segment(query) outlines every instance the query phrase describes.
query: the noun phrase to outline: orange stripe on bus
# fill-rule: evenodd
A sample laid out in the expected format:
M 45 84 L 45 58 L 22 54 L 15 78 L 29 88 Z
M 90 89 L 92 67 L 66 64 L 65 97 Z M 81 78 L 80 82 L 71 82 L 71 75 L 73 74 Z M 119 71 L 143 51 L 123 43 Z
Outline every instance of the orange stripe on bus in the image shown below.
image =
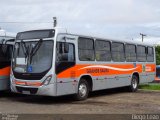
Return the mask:
M 0 76 L 9 76 L 10 74 L 10 67 L 11 66 L 0 69 Z
M 156 65 L 154 64 L 146 64 L 146 72 L 155 72 L 156 70 Z
M 144 72 L 146 69 L 147 68 L 148 71 L 146 72 L 155 72 L 155 64 L 147 64 L 146 63 L 145 68 L 143 68 L 142 64 L 136 64 L 135 66 L 132 64 L 126 64 L 118 65 L 108 64 L 106 65 L 77 65 L 66 70 L 57 75 L 58 78 L 64 78 L 75 77 L 79 77 L 83 74 L 91 74 L 93 76 L 98 76 L 109 75 L 113 75 L 117 74 L 115 75 L 126 74 L 132 74 L 133 72 L 137 72 L 141 73 Z M 145 69 L 144 71 L 143 69 L 144 69 Z

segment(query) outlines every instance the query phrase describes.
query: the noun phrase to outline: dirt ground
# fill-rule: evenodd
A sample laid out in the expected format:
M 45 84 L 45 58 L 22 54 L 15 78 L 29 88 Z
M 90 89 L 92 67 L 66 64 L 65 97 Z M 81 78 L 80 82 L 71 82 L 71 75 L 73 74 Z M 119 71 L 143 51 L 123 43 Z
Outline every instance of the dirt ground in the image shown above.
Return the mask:
M 84 101 L 74 101 L 73 96 L 54 97 L 36 96 L 32 96 L 15 94 L 11 93 L 3 92 L 0 93 L 0 112 L 3 113 L 15 113 L 22 114 L 20 113 L 29 114 L 81 114 L 134 114 L 151 113 L 155 113 L 155 114 L 160 112 L 160 92 L 149 91 L 145 91 L 139 90 L 135 93 L 126 92 L 126 90 L 120 89 L 112 89 L 108 90 L 105 90 L 91 93 L 88 99 Z

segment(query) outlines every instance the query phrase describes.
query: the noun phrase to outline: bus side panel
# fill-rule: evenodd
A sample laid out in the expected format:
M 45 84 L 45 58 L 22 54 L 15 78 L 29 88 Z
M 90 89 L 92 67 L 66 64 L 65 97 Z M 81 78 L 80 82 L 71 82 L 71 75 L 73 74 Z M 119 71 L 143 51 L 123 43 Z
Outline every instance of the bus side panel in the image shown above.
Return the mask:
M 155 74 L 154 73 L 152 74 L 147 75 L 149 74 L 140 74 L 140 83 L 146 83 L 153 82 L 155 78 Z
M 142 73 L 140 75 L 140 83 L 146 83 L 154 81 L 155 75 L 155 73 L 156 65 L 152 63 L 153 64 L 148 63 L 144 65 L 142 65 Z
M 100 76 L 96 77 L 95 81 L 94 79 L 94 84 L 93 91 L 98 90 L 104 89 L 111 88 L 121 87 L 130 85 L 130 79 L 131 79 L 130 75 L 122 75 L 116 76 L 117 75 L 112 76 L 114 75 L 111 76 L 110 75 L 101 77 Z
M 146 64 L 146 71 L 148 71 L 147 77 L 148 75 L 148 81 L 150 81 L 150 82 L 154 81 L 156 74 L 156 64 Z
M 155 64 L 143 64 L 145 65 L 139 64 L 134 65 L 136 64 L 131 63 L 131 64 L 88 64 L 78 64 L 62 72 L 57 75 L 57 95 L 73 94 L 77 92 L 77 86 L 78 84 L 75 84 L 74 81 L 75 79 L 77 82 L 78 83 L 79 81 L 81 76 L 90 74 L 91 77 L 93 82 L 93 91 L 96 90 L 100 90 L 110 88 L 121 87 L 125 86 L 129 86 L 131 83 L 131 81 L 133 73 L 138 73 L 140 78 L 140 83 L 144 83 L 153 81 L 155 72 Z
M 62 78 L 57 78 L 57 84 L 56 82 L 57 86 L 57 96 L 65 95 L 70 94 L 72 94 L 76 93 L 77 84 L 78 83 L 74 81 L 75 79 L 70 78 L 66 78 L 60 79 Z
M 5 90 L 9 89 L 9 85 L 10 81 L 9 79 L 10 75 L 10 67 L 7 67 L 0 69 L 0 90 Z
M 4 76 L 0 76 L 0 90 L 8 90 L 9 88 L 9 82 L 10 84 L 9 80 L 9 76 L 5 76 L 4 78 Z
M 130 85 L 132 74 L 135 71 L 141 72 L 142 71 L 142 67 L 141 64 L 137 64 L 135 67 L 133 64 L 100 64 L 96 65 L 96 64 L 78 64 L 62 72 L 57 75 L 57 95 L 72 94 L 76 92 L 77 90 L 77 85 L 73 86 L 73 81 L 76 80 L 80 80 L 80 77 L 84 75 L 88 75 L 88 73 L 91 77 L 93 82 L 93 90 L 99 90 L 103 89 L 119 87 L 126 86 Z M 76 81 L 78 82 L 80 81 Z M 79 79 L 76 79 L 77 78 Z

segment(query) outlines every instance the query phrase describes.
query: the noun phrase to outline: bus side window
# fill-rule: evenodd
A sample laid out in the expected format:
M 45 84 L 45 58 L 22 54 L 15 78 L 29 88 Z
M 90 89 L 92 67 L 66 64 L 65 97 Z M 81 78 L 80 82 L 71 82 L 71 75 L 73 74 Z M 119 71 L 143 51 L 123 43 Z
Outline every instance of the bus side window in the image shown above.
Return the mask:
M 13 49 L 13 46 L 12 45 L 8 45 L 7 48 L 7 57 L 8 61 L 11 61 Z
M 146 47 L 144 46 L 138 45 L 137 48 L 137 58 L 138 62 L 146 62 Z
M 99 61 L 111 61 L 111 51 L 110 42 L 108 41 L 100 40 L 96 40 L 95 42 L 95 46 L 96 60 Z
M 2 61 L 6 62 L 11 60 L 12 54 L 12 48 L 13 50 L 12 45 L 1 45 L 0 48 L 1 46 L 0 53 L 0 57 L 1 61 Z
M 4 62 L 6 59 L 3 52 L 2 48 L 2 44 L 0 44 L 0 62 Z
M 125 47 L 126 61 L 129 62 L 135 62 L 136 60 L 136 46 L 132 44 L 126 44 Z
M 94 45 L 94 40 L 89 38 L 87 38 L 79 37 L 78 40 L 78 48 L 79 60 L 82 61 L 94 61 L 95 60 Z
M 151 47 L 147 47 L 147 62 L 153 62 L 154 60 L 154 55 L 153 48 Z
M 64 53 L 66 52 L 62 51 L 62 47 L 64 47 L 64 43 L 62 42 L 58 42 L 57 45 L 57 61 L 59 61 L 64 62 L 62 61 L 69 62 L 73 62 L 75 60 L 74 55 L 74 45 L 70 43 L 69 44 L 69 49 L 68 53 Z
M 112 48 L 112 60 L 116 62 L 121 62 L 125 61 L 124 47 L 124 44 L 122 43 L 116 42 L 112 42 L 112 46 L 111 44 Z
M 61 50 L 65 50 L 60 47 L 64 47 L 64 42 L 57 42 L 56 51 L 56 74 L 60 74 L 58 73 L 62 72 L 67 69 L 75 65 L 75 48 L 74 44 L 70 43 L 69 44 L 69 48 L 67 53 L 66 53 L 63 51 Z

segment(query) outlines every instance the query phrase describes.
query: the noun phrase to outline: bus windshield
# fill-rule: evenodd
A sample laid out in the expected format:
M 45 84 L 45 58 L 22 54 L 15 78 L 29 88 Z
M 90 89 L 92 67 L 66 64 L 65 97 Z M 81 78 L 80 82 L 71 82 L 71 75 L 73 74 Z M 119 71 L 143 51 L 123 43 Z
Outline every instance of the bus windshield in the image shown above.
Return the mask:
M 42 40 L 42 39 L 38 41 L 30 41 L 25 42 L 21 41 L 22 42 L 16 42 L 14 50 L 12 64 L 13 62 L 13 71 L 19 73 L 41 73 L 46 71 L 50 69 L 52 64 L 52 60 L 53 46 L 54 43 L 53 40 Z
M 12 45 L 4 44 L 0 44 L 0 61 L 1 63 L 5 62 L 9 62 L 10 63 L 11 58 L 12 54 L 11 56 L 12 50 Z M 4 66 L 7 64 L 2 65 Z M 9 65 L 10 65 L 10 64 L 9 63 Z

